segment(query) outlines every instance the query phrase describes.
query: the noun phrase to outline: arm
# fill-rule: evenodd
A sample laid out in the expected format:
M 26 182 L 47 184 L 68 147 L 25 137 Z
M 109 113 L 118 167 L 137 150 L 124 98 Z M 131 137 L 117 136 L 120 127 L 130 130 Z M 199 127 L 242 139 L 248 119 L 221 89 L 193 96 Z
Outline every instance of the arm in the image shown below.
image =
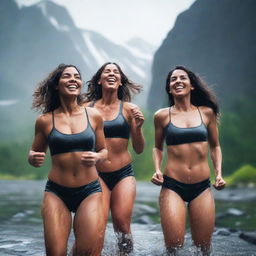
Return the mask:
M 155 146 L 153 149 L 153 160 L 155 169 L 155 173 L 153 175 L 151 180 L 154 184 L 159 185 L 161 185 L 163 181 L 163 176 L 161 170 L 161 165 L 163 157 L 163 140 L 164 142 L 163 128 L 161 124 L 162 123 L 161 116 L 159 112 L 157 112 L 154 117 L 155 135 Z
M 226 183 L 225 182 L 222 177 L 222 155 L 221 148 L 219 142 L 218 130 L 217 126 L 217 122 L 215 114 L 211 111 L 209 120 L 210 120 L 208 127 L 209 140 L 210 148 L 210 153 L 214 168 L 215 174 L 215 183 L 213 186 L 218 190 L 220 190 L 224 188 Z
M 95 131 L 96 141 L 96 152 L 89 151 L 85 152 L 83 152 L 81 157 L 82 163 L 86 166 L 91 166 L 95 165 L 100 162 L 102 162 L 107 159 L 108 152 L 106 148 L 105 139 L 103 129 L 103 121 L 100 115 L 97 110 L 93 109 L 91 109 L 90 113 L 92 114 L 89 116 L 93 116 L 94 122 L 96 125 Z
M 144 117 L 142 113 L 139 108 L 135 105 L 132 105 L 131 110 L 131 115 L 132 119 L 131 124 L 131 130 L 132 144 L 134 151 L 138 154 L 142 153 L 144 149 L 145 142 L 142 129 L 142 126 L 144 122 Z
M 45 155 L 47 148 L 47 140 L 44 133 L 45 122 L 45 118 L 44 116 L 40 116 L 37 120 L 35 126 L 35 134 L 31 149 L 30 149 L 28 157 L 28 160 L 29 164 L 35 167 L 41 167 L 43 164 L 45 159 Z

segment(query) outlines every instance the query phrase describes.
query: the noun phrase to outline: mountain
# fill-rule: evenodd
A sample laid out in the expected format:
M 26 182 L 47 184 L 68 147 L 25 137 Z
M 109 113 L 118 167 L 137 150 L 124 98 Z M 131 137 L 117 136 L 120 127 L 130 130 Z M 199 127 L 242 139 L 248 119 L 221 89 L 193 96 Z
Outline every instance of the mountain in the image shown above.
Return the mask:
M 130 79 L 145 86 L 145 92 L 139 96 L 139 106 L 145 105 L 147 88 L 149 87 L 149 75 L 151 62 L 150 58 L 145 57 L 148 53 L 148 48 L 141 47 L 141 42 L 136 54 L 127 46 L 117 45 L 96 32 L 87 30 L 82 30 L 75 25 L 72 18 L 67 10 L 63 7 L 47 0 L 38 3 L 28 7 L 19 7 L 14 0 L 2 0 L 0 7 L 0 30 L 1 40 L 0 57 L 1 61 L 0 66 L 0 120 L 1 124 L 0 133 L 0 138 L 4 140 L 11 137 L 22 126 L 25 131 L 28 124 L 34 116 L 30 109 L 32 101 L 32 95 L 37 83 L 43 79 L 51 70 L 61 63 L 74 64 L 78 66 L 82 73 L 84 81 L 89 80 L 99 67 L 106 61 L 114 61 L 119 64 Z M 133 48 L 136 44 L 134 41 Z
M 254 33 L 256 26 L 256 1 L 252 0 L 225 0 L 221 1 L 209 0 L 197 0 L 189 9 L 178 16 L 174 27 L 169 33 L 155 54 L 152 66 L 152 81 L 147 104 L 150 109 L 155 110 L 167 104 L 167 98 L 165 92 L 165 82 L 168 72 L 175 66 L 180 64 L 188 67 L 193 71 L 201 75 L 208 84 L 211 85 L 216 92 L 221 104 L 224 109 L 234 109 L 235 101 L 239 98 L 254 100 L 256 95 L 254 74 L 256 65 L 256 34 Z

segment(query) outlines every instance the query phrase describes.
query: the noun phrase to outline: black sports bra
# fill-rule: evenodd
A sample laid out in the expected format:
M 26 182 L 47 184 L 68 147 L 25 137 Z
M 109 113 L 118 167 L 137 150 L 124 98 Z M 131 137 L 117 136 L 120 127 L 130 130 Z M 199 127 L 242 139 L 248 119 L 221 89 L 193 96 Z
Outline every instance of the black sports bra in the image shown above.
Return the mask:
M 208 132 L 206 127 L 203 121 L 199 108 L 198 109 L 200 116 L 201 120 L 201 124 L 198 126 L 194 127 L 184 128 L 177 127 L 171 123 L 171 107 L 169 110 L 169 116 L 170 120 L 168 124 L 165 126 L 164 130 L 165 140 L 167 145 L 176 145 L 189 143 L 196 142 L 200 142 L 207 141 L 208 139 Z
M 121 101 L 118 115 L 117 116 L 117 117 L 110 121 L 104 121 L 104 132 L 105 138 L 120 138 L 129 139 L 130 133 L 130 127 L 122 112 L 123 108 L 123 102 Z M 95 103 L 95 102 L 93 102 L 88 106 L 93 107 Z
M 85 111 L 87 119 L 88 125 L 87 123 L 87 128 L 83 131 L 79 133 L 71 134 L 65 134 L 60 132 L 55 128 L 54 121 L 54 112 L 52 112 L 53 127 L 48 137 L 48 144 L 50 151 L 51 155 L 52 155 L 71 152 L 90 151 L 95 151 L 95 142 L 96 140 L 94 131 L 92 127 L 91 126 L 86 108 L 85 107 Z

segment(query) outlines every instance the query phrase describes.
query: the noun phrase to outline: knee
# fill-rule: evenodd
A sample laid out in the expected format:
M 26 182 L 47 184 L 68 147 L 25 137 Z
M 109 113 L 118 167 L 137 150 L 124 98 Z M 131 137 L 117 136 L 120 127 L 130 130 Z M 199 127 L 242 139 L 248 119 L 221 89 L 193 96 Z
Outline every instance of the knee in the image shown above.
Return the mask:
M 67 254 L 67 249 L 53 248 L 55 249 L 46 248 L 46 255 L 49 256 L 66 256 Z
M 112 219 L 114 228 L 116 232 L 119 232 L 127 234 L 131 232 L 130 227 L 131 221 L 130 217 L 126 216 L 122 216 L 118 215 L 119 216 L 113 216 L 112 214 Z
M 126 218 L 125 218 L 119 217 L 121 218 L 113 218 L 113 225 L 116 232 L 119 232 L 127 234 L 130 233 L 130 219 Z

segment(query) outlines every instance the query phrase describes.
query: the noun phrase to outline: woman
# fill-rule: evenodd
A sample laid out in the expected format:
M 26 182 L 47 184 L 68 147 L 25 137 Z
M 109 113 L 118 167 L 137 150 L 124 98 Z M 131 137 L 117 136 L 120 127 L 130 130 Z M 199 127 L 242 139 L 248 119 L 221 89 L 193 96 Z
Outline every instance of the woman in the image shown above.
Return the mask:
M 144 139 L 141 126 L 142 127 L 144 120 L 143 114 L 136 105 L 129 103 L 131 99 L 131 92 L 135 93 L 140 91 L 140 86 L 133 83 L 128 79 L 119 66 L 115 63 L 108 62 L 103 65 L 96 73 L 88 83 L 88 90 L 87 97 L 88 105 L 98 110 L 103 118 L 104 122 L 104 131 L 108 153 L 108 160 L 97 164 L 97 170 L 98 170 L 103 191 L 105 219 L 106 223 L 107 221 L 110 208 L 114 229 L 118 234 L 118 243 L 120 251 L 127 253 L 131 252 L 133 249 L 130 224 L 136 191 L 136 187 L 133 168 L 131 164 L 132 160 L 131 156 L 128 150 L 128 145 L 130 134 L 133 148 L 137 154 L 142 153 L 144 146 Z
M 214 227 L 215 215 L 215 210 L 214 199 L 210 187 L 210 170 L 207 157 L 209 145 L 216 177 L 214 187 L 219 190 L 224 188 L 225 182 L 222 177 L 221 167 L 222 157 L 218 136 L 217 123 L 217 117 L 219 113 L 219 109 L 214 96 L 201 79 L 188 69 L 182 66 L 178 66 L 169 72 L 166 82 L 166 91 L 169 97 L 170 107 L 162 109 L 156 112 L 154 117 L 155 131 L 155 146 L 153 150 L 153 157 L 155 168 L 155 172 L 152 178 L 152 182 L 158 185 L 162 185 L 159 201 L 161 222 L 165 240 L 166 247 L 169 252 L 174 254 L 184 243 L 186 212 L 186 207 L 185 202 L 188 202 L 188 208 L 192 238 L 195 246 L 199 247 L 203 255 L 209 255 L 210 251 L 211 239 Z M 165 139 L 167 146 L 167 161 L 163 176 L 161 170 L 161 166 L 163 155 L 163 145 Z
M 36 167 L 42 166 L 47 148 L 49 145 L 52 163 L 45 189 L 42 207 L 42 214 L 44 226 L 44 232 L 46 252 L 47 255 L 67 255 L 67 245 L 72 223 L 72 217 L 71 212 L 75 213 L 73 222 L 73 226 L 75 238 L 73 249 L 73 255 L 100 255 L 103 245 L 104 227 L 102 201 L 102 191 L 95 165 L 107 158 L 107 151 L 105 147 L 105 142 L 103 130 L 103 122 L 97 110 L 83 107 L 81 93 L 82 85 L 81 75 L 79 71 L 75 66 L 61 64 L 43 81 L 39 85 L 34 94 L 34 98 L 33 107 L 42 110 L 43 114 L 37 118 L 35 129 L 35 135 L 28 159 L 30 164 Z

